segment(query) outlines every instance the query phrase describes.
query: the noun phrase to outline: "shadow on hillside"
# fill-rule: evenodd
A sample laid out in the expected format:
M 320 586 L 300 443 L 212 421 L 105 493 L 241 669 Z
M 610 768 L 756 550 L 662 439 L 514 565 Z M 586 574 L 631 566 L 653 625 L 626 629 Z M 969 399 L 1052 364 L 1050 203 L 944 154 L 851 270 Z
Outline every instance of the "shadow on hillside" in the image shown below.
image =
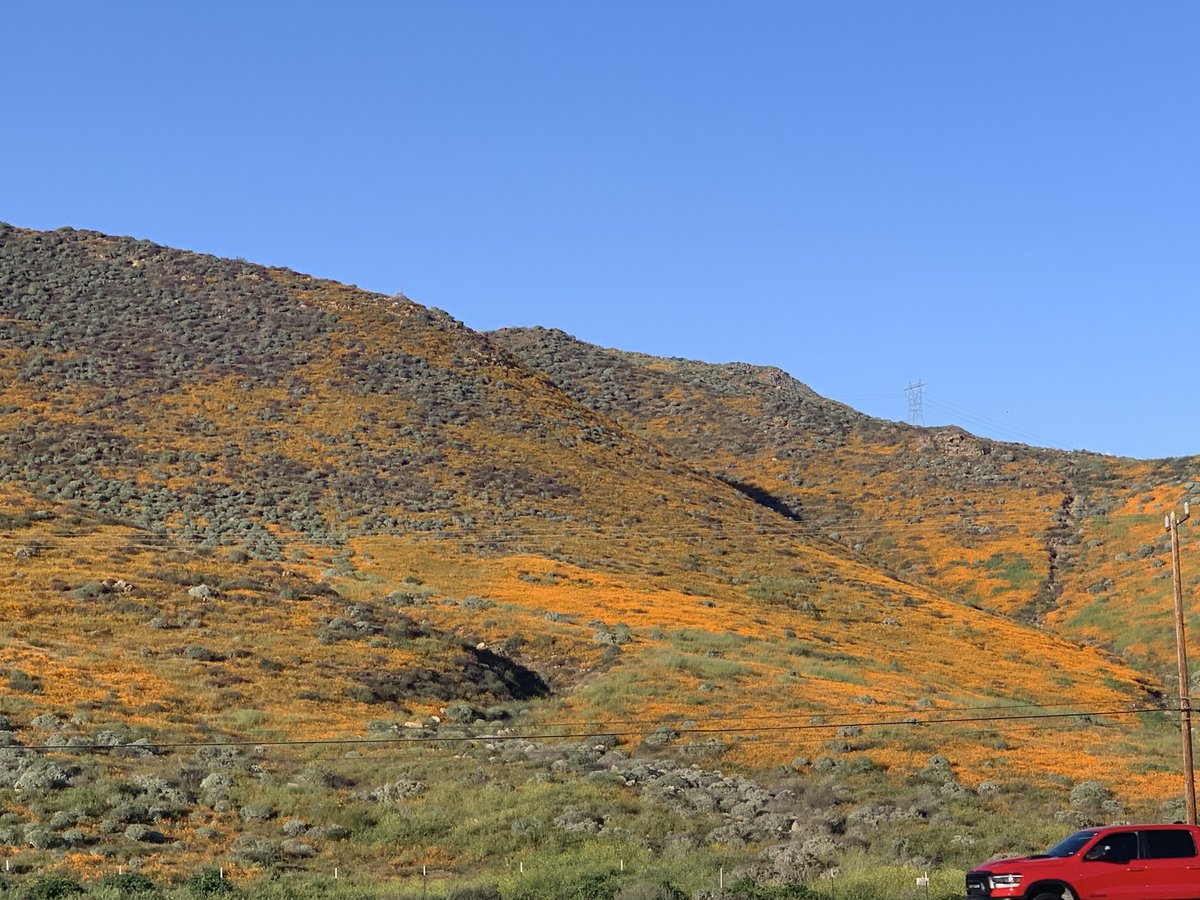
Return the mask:
M 793 521 L 802 521 L 799 512 L 782 499 L 762 488 L 752 484 L 727 477 L 716 476 L 723 482 L 757 503 Z
M 501 654 L 485 648 L 467 646 L 450 664 L 442 668 L 414 667 L 398 670 L 372 670 L 357 674 L 358 687 L 352 690 L 351 695 L 362 702 L 374 703 L 379 702 L 403 703 L 415 700 L 434 700 L 443 702 L 484 700 L 509 701 L 529 700 L 549 696 L 550 688 L 538 673 Z
M 467 665 L 468 670 L 478 667 L 474 680 L 491 693 L 499 697 L 506 696 L 514 700 L 527 700 L 548 696 L 550 692 L 549 686 L 538 673 L 507 657 L 485 648 L 473 648 L 469 651 L 474 657 L 474 663 Z

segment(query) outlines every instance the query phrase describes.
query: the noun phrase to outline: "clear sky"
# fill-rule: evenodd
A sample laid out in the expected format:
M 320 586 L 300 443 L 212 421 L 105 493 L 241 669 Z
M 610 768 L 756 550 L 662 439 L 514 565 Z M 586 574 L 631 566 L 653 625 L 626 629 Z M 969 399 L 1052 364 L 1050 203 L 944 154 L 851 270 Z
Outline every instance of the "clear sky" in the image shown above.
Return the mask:
M 885 418 L 907 417 L 906 384 L 923 379 L 925 424 L 953 423 L 998 439 L 1135 456 L 1200 455 L 1197 383 L 1200 292 L 1200 2 L 805 0 L 438 0 L 379 2 L 46 2 L 0 3 L 0 219 L 24 228 L 85 227 L 294 269 L 439 306 L 476 329 L 538 324 L 562 329 L 590 342 L 662 355 L 779 366 L 823 394 Z

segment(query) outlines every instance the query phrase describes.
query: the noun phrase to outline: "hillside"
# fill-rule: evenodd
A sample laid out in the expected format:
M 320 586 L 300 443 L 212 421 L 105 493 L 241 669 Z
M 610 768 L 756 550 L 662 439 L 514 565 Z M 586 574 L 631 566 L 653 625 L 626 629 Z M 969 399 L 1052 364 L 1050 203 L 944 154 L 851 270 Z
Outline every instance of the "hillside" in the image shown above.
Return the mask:
M 876 422 L 817 397 L 781 373 L 616 355 L 548 334 L 479 336 L 438 310 L 294 273 L 71 229 L 47 233 L 0 226 L 0 552 L 16 562 L 2 574 L 0 782 L 0 841 L 32 872 L 59 865 L 98 874 L 118 862 L 177 876 L 214 859 L 242 871 L 281 866 L 398 876 L 428 865 L 460 877 L 509 877 L 512 859 L 551 854 L 569 871 L 609 870 L 620 859 L 692 886 L 700 860 L 776 877 L 812 877 L 863 846 L 895 863 L 961 864 L 1006 835 L 978 824 L 1021 808 L 1083 819 L 1118 809 L 1155 810 L 1178 796 L 1160 680 L 1115 656 L 1021 621 L 1030 608 L 1084 635 L 1065 575 L 1040 576 L 1048 546 L 1135 540 L 1132 517 L 1147 494 L 1165 498 L 1167 465 L 1069 459 L 1017 448 L 957 453 L 976 439 Z M 933 492 L 971 510 L 966 520 L 933 519 Z M 889 522 L 920 517 L 931 526 L 889 533 Z M 1131 761 L 1119 774 L 1107 764 L 1116 748 Z
M 825 536 L 907 580 L 927 585 L 941 594 L 1024 621 L 1043 623 L 1075 639 L 1089 640 L 1136 657 L 1166 674 L 1175 663 L 1164 513 L 1200 499 L 1200 458 L 1142 461 L 989 441 L 955 428 L 926 429 L 869 417 L 817 395 L 782 371 L 739 364 L 715 365 L 600 348 L 550 329 L 506 329 L 490 335 L 530 365 L 545 372 L 571 396 L 794 519 L 806 534 Z M 1191 572 L 1186 584 L 1194 594 L 1200 572 Z M 1184 532 L 1189 547 L 1200 546 Z

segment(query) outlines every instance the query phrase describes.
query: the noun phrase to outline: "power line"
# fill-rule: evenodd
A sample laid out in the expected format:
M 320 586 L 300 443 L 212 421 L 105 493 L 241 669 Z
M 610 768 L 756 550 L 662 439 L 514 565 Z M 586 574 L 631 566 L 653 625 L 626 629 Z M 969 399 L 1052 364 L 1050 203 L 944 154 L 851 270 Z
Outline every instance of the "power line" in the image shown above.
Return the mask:
M 1050 441 L 1046 438 L 1014 427 L 1008 423 L 1004 423 L 950 402 L 940 397 L 931 394 L 928 398 L 931 405 L 944 410 L 968 422 L 972 422 L 990 431 L 1010 434 L 1021 439 L 1021 442 L 1031 444 L 1044 449 L 1053 449 Z
M 733 715 L 740 721 L 781 721 L 794 722 L 797 715 L 807 714 L 824 720 L 813 725 L 841 726 L 847 723 L 832 720 L 859 716 L 859 710 L 840 712 L 818 709 L 794 710 L 787 713 L 767 713 L 753 714 L 733 713 L 707 717 L 697 716 L 686 711 L 668 712 L 651 719 L 577 719 L 565 721 L 545 721 L 529 726 L 536 729 L 589 727 L 593 729 L 624 729 L 636 726 L 648 726 L 652 728 L 671 727 L 681 721 L 717 721 Z M 883 712 L 899 714 L 921 713 L 926 716 L 964 712 L 977 713 L 1029 709 L 1046 711 L 1065 710 L 1064 715 L 1085 715 L 1069 704 L 1050 704 L 1029 702 L 982 705 L 978 704 L 943 706 L 934 708 L 902 707 L 896 704 L 885 704 Z M 28 729 L 34 727 L 29 723 L 10 723 L 10 729 Z M 441 722 L 440 726 L 453 728 L 470 727 L 464 724 Z M 1169 707 L 1164 706 L 1162 711 L 1170 711 Z M 1131 708 L 1139 708 L 1131 703 Z
M 811 521 L 788 525 L 781 524 L 759 525 L 743 522 L 713 522 L 709 528 L 681 529 L 678 525 L 643 523 L 635 527 L 596 525 L 589 527 L 541 527 L 520 526 L 520 531 L 509 530 L 502 534 L 489 535 L 481 528 L 466 529 L 461 526 L 426 530 L 382 531 L 354 534 L 352 538 L 399 537 L 422 540 L 443 539 L 470 539 L 500 542 L 517 542 L 533 538 L 586 537 L 601 539 L 652 537 L 710 538 L 727 536 L 828 537 L 830 531 L 872 533 L 879 531 L 917 530 L 923 527 L 944 527 L 945 523 L 988 524 L 977 520 L 993 520 L 1002 527 L 1036 526 L 1053 527 L 1059 524 L 1057 510 L 1035 513 L 1013 513 L 1002 507 L 978 510 L 956 506 L 952 508 L 914 510 L 912 515 L 920 521 L 907 521 L 901 518 L 880 516 L 828 521 L 822 512 L 819 528 Z M 213 550 L 236 549 L 237 543 L 203 545 L 205 538 L 189 539 L 177 534 L 147 533 L 115 534 L 101 529 L 132 526 L 98 526 L 96 531 L 58 532 L 49 535 L 1 532 L 0 540 L 39 543 L 38 549 L 61 549 L 66 546 L 59 541 L 91 538 L 96 542 L 135 549 L 140 545 L 148 549 L 163 545 L 181 545 Z M 1157 523 L 1161 517 L 1155 513 L 1127 513 L 1080 516 L 1080 522 L 1126 522 Z M 305 539 L 304 535 L 285 535 L 285 539 Z M 803 506 L 804 496 L 796 498 Z
M 1168 712 L 1165 707 L 1137 707 L 1121 709 L 1100 709 L 1060 712 L 1046 712 L 999 716 L 968 716 L 925 718 L 910 716 L 888 719 L 861 719 L 841 722 L 801 723 L 768 726 L 760 725 L 705 727 L 683 727 L 665 722 L 652 729 L 621 729 L 572 731 L 552 734 L 526 733 L 455 735 L 438 734 L 373 738 L 338 738 L 184 741 L 159 742 L 149 738 L 147 744 L 112 744 L 30 745 L 13 747 L 30 751 L 67 753 L 88 750 L 152 749 L 197 749 L 207 747 L 287 747 L 348 745 L 353 746 L 402 746 L 406 744 L 577 740 L 646 737 L 668 727 L 679 735 L 762 734 L 802 732 L 847 728 L 910 727 L 986 723 L 993 726 L 1005 723 L 1031 723 L 1039 721 L 1101 716 L 1115 718 Z

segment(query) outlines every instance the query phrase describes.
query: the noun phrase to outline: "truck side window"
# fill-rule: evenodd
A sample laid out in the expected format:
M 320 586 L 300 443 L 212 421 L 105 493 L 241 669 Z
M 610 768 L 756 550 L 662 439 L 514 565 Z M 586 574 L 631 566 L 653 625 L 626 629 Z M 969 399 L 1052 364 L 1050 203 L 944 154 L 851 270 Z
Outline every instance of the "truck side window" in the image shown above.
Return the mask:
M 1100 840 L 1087 854 L 1089 858 L 1098 858 L 1111 861 L 1125 861 L 1138 859 L 1138 837 L 1136 832 L 1122 832 L 1108 835 Z M 1102 848 L 1106 848 L 1102 853 L 1094 857 Z
M 1144 853 L 1147 858 L 1175 858 L 1192 857 L 1196 855 L 1196 849 L 1193 837 L 1189 830 L 1149 830 L 1142 833 Z

